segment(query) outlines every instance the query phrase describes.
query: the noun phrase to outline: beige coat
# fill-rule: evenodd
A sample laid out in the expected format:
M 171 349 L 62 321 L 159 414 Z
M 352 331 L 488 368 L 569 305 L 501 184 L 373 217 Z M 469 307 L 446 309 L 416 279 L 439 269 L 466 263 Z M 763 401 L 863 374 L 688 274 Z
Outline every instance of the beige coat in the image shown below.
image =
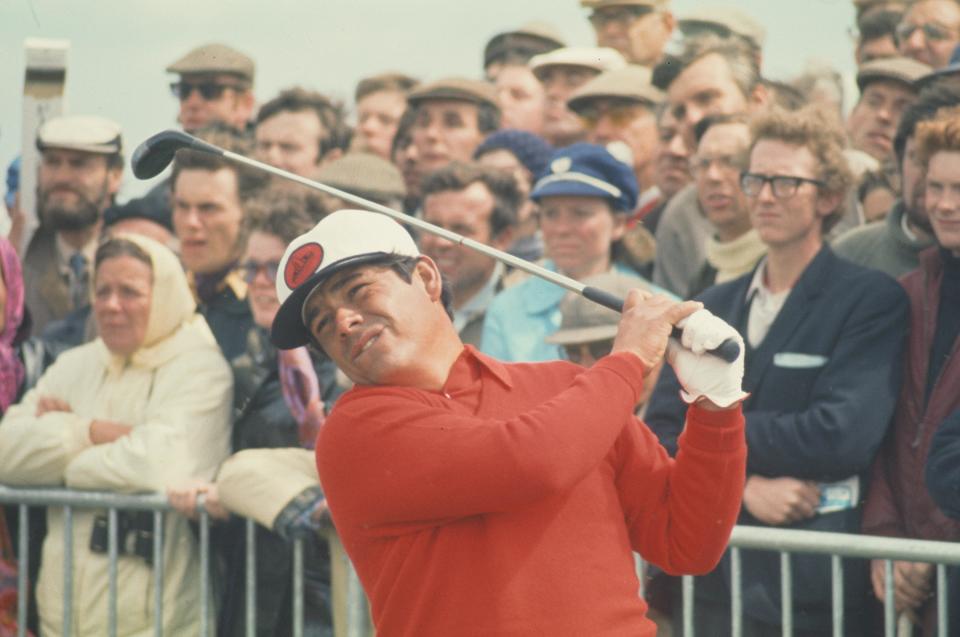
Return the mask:
M 198 314 L 179 263 L 169 250 L 145 238 L 128 236 L 152 256 L 154 278 L 152 303 L 144 345 L 127 359 L 112 354 L 100 339 L 64 353 L 20 403 L 8 410 L 0 424 L 0 482 L 22 485 L 46 485 L 129 493 L 165 491 L 166 487 L 191 477 L 212 479 L 220 462 L 228 455 L 232 376 L 205 321 Z M 199 634 L 199 548 L 185 518 L 167 513 L 164 530 L 164 633 L 171 635 Z M 75 509 L 73 539 L 73 635 L 98 637 L 107 634 L 108 557 L 88 550 L 96 510 Z M 153 635 L 153 570 L 138 556 L 121 556 L 118 566 L 118 634 L 125 636 Z M 37 588 L 42 634 L 50 636 L 62 633 L 63 591 L 63 508 L 51 507 L 48 512 L 49 531 L 43 547 L 43 562 Z M 133 425 L 132 433 L 111 443 L 92 445 L 88 434 L 92 419 L 105 419 Z M 69 402 L 72 412 L 49 412 L 36 418 L 36 404 L 40 396 L 53 396 Z

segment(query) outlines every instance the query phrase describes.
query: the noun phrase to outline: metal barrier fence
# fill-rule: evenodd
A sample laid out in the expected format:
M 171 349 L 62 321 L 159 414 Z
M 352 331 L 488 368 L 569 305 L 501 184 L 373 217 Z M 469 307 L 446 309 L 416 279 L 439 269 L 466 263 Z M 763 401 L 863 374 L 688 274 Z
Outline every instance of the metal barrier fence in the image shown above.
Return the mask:
M 960 543 L 939 542 L 820 532 L 740 526 L 734 529 L 730 542 L 731 553 L 732 635 L 741 637 L 743 626 L 740 553 L 742 549 L 776 551 L 781 555 L 782 620 L 784 636 L 793 635 L 791 554 L 798 553 L 830 555 L 832 563 L 833 636 L 844 636 L 843 579 L 842 558 L 885 559 L 886 585 L 884 624 L 886 637 L 896 637 L 893 580 L 893 560 L 936 563 L 939 636 L 946 637 L 949 618 L 946 566 L 960 564 Z M 163 562 L 162 557 L 164 516 L 172 510 L 163 494 L 141 494 L 133 495 L 52 488 L 13 488 L 0 485 L 0 503 L 19 505 L 18 576 L 18 635 L 24 637 L 27 618 L 27 587 L 29 527 L 27 508 L 31 506 L 62 507 L 64 528 L 63 576 L 64 580 L 63 635 L 69 637 L 73 618 L 72 597 L 73 509 L 106 509 L 108 513 L 108 545 L 109 571 L 107 614 L 108 635 L 117 635 L 117 605 L 118 511 L 153 511 L 154 625 L 155 636 L 163 635 Z M 336 637 L 369 637 L 372 633 L 366 601 L 355 573 L 343 553 L 331 550 L 333 578 L 343 572 L 342 582 L 333 584 Z M 211 633 L 210 574 L 210 518 L 202 508 L 202 498 L 199 509 L 201 635 L 205 637 Z M 245 587 L 247 635 L 254 635 L 256 626 L 256 558 L 255 523 L 248 519 L 246 523 Z M 293 634 L 297 637 L 304 635 L 304 551 L 303 538 L 293 542 Z M 694 597 L 694 577 L 684 576 L 682 580 L 683 635 L 693 637 Z M 646 565 L 637 558 L 638 574 L 642 583 Z

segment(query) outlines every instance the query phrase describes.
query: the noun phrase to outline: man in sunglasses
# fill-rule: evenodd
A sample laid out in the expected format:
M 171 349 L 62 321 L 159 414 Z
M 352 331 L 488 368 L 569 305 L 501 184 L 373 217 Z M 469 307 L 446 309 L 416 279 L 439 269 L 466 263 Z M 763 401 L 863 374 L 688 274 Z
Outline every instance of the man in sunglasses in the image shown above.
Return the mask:
M 902 55 L 913 58 L 936 69 L 948 66 L 953 49 L 960 43 L 960 5 L 954 0 L 919 0 L 911 5 L 896 28 L 895 34 L 899 50 Z
M 166 72 L 180 75 L 171 85 L 171 90 L 179 102 L 178 121 L 185 130 L 191 133 L 214 122 L 221 122 L 242 131 L 246 129 L 254 111 L 254 96 L 252 91 L 255 67 L 252 59 L 233 48 L 220 44 L 207 44 L 192 50 L 166 68 Z
M 824 235 L 842 215 L 842 206 L 853 179 L 843 154 L 846 136 L 832 115 L 809 107 L 793 113 L 775 109 L 754 118 L 747 167 L 739 179 L 753 226 L 768 252 L 752 272 L 707 290 L 698 297 L 710 311 L 732 324 L 744 337 L 747 349 L 744 389 L 751 394 L 744 404 L 749 455 L 740 524 L 848 533 L 859 533 L 860 501 L 867 488 L 867 472 L 890 421 L 900 380 L 902 343 L 907 324 L 907 298 L 895 279 L 838 258 L 824 242 Z M 781 615 L 779 555 L 747 552 L 741 555 L 744 635 L 779 634 Z M 793 594 L 794 636 L 828 635 L 832 625 L 829 557 L 795 556 L 791 563 L 795 582 L 804 582 Z M 696 583 L 696 633 L 716 635 L 731 624 L 730 558 L 726 555 L 719 568 Z M 675 373 L 665 367 L 649 403 L 646 419 L 668 449 L 674 449 L 686 408 L 677 397 L 679 386 Z M 859 634 L 867 583 L 865 564 L 845 564 L 845 634 Z
M 589 20 L 594 30 L 598 47 L 609 47 L 617 50 L 631 63 L 651 67 L 658 63 L 675 27 L 675 19 L 669 8 L 669 0 L 581 0 L 581 6 L 590 9 Z
M 578 89 L 567 102 L 567 106 L 583 120 L 587 129 L 587 141 L 605 146 L 613 142 L 622 142 L 630 149 L 632 156 L 631 161 L 641 192 L 638 207 L 642 208 L 659 200 L 659 191 L 656 186 L 654 172 L 658 139 L 656 119 L 656 109 L 663 100 L 663 93 L 650 84 L 651 73 L 640 66 L 631 65 L 624 68 L 605 72 Z

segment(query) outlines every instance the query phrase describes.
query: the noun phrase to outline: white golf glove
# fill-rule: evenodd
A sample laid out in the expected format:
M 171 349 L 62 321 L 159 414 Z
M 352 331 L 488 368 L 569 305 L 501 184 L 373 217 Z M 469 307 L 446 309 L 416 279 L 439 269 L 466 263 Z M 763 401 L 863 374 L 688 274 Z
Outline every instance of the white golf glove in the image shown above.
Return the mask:
M 742 337 L 733 327 L 707 310 L 700 309 L 676 325 L 683 330 L 680 342 L 672 338 L 668 342 L 667 357 L 682 387 L 681 396 L 686 403 L 694 403 L 703 396 L 720 407 L 726 408 L 748 396 L 741 388 L 744 370 L 744 343 Z M 734 362 L 729 363 L 708 352 L 723 343 L 727 339 L 734 339 L 740 346 L 740 354 Z

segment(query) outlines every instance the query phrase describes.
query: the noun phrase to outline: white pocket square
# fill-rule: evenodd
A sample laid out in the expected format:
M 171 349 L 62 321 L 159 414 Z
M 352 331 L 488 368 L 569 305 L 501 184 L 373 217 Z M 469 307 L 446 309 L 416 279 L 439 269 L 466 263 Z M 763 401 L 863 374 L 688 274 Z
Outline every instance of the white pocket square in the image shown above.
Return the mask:
M 805 369 L 821 367 L 825 365 L 829 358 L 821 355 L 790 352 L 781 352 L 774 355 L 773 364 L 778 367 L 792 369 Z

